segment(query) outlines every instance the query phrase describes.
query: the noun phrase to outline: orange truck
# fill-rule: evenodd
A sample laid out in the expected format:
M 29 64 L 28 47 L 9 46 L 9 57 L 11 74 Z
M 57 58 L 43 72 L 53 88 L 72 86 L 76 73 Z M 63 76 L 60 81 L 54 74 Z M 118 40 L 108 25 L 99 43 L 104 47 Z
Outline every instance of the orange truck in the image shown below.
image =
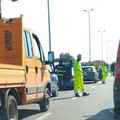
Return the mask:
M 0 95 L 1 107 L 0 107 L 4 112 L 4 116 L 5 120 L 9 120 L 13 119 L 14 120 L 18 120 L 18 105 L 22 105 L 32 103 L 38 103 L 41 111 L 46 111 L 49 109 L 50 99 L 51 85 L 50 74 L 46 65 L 46 63 L 42 47 L 38 38 L 36 34 L 34 33 L 29 29 L 23 27 L 23 19 L 22 14 L 21 16 L 17 18 L 5 19 L 0 19 Z M 54 59 L 53 56 L 54 56 L 52 51 L 48 52 L 48 60 L 52 61 Z

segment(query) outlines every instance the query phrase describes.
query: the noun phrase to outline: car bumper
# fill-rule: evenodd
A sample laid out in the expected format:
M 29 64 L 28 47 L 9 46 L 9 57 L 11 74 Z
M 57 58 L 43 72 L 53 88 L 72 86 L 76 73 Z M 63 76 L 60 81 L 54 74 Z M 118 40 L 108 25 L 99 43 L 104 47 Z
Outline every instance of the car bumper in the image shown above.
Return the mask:
M 65 83 L 67 84 L 63 84 L 63 88 L 66 89 L 73 89 L 74 87 L 74 83 Z
M 96 78 L 91 76 L 86 76 L 88 77 L 83 77 L 83 80 L 86 81 L 92 81 L 96 80 Z

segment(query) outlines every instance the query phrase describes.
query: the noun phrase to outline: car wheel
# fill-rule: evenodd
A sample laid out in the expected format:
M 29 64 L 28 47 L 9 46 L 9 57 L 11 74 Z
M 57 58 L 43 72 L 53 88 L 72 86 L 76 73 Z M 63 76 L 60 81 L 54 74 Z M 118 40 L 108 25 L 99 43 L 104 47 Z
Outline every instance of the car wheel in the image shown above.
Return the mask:
M 94 83 L 97 83 L 99 81 L 96 79 L 95 78 Z
M 59 84 L 57 84 L 57 88 L 59 92 Z
M 39 104 L 41 111 L 44 111 L 42 112 L 47 111 L 48 111 L 50 103 L 50 92 L 48 88 L 46 88 L 44 96 L 44 98 Z
M 96 80 L 93 82 L 96 83 Z
M 54 93 L 52 93 L 53 98 L 54 97 L 57 97 L 58 95 L 58 89 L 57 87 Z

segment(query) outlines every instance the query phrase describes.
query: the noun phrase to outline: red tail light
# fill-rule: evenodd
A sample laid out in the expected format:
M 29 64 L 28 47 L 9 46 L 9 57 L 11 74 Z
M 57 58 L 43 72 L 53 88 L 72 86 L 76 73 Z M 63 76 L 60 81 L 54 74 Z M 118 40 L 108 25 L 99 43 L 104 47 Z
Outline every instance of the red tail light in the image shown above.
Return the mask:
M 115 69 L 115 77 L 116 83 L 117 81 L 120 85 L 120 40 L 119 43 L 118 49 L 116 62 Z

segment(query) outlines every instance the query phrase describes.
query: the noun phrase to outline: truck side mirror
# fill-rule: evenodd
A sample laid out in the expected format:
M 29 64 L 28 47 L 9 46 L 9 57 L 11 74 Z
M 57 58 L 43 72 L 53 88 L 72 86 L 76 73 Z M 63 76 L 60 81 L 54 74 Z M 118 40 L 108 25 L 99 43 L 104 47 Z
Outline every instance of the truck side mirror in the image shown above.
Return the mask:
M 53 61 L 54 63 L 54 52 L 50 51 L 48 53 L 48 61 L 52 63 Z

